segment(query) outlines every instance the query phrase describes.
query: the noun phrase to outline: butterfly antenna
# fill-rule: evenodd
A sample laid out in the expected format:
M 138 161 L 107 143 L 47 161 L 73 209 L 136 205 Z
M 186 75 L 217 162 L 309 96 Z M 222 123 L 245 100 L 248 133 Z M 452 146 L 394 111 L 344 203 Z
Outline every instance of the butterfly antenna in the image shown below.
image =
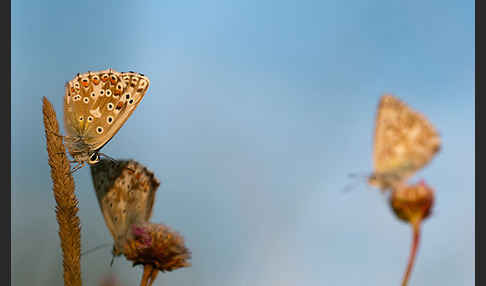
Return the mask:
M 366 181 L 368 177 L 368 175 L 364 174 L 352 173 L 347 176 L 353 180 L 345 186 L 340 192 L 347 193 L 354 189 L 358 184 L 362 183 L 362 180 Z
M 94 248 L 93 248 L 81 253 L 81 256 L 85 255 L 100 249 L 111 245 L 110 243 L 105 243 L 107 244 L 103 244 Z
M 115 257 L 113 254 L 112 259 L 110 263 L 110 266 L 111 268 L 114 262 Z

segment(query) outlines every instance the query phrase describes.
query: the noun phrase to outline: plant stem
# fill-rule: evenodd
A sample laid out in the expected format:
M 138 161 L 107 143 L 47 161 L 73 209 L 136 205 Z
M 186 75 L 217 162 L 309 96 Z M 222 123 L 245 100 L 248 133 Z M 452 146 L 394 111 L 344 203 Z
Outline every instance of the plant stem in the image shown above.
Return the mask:
M 410 223 L 412 224 L 413 236 L 412 245 L 411 249 L 408 263 L 404 277 L 401 286 L 406 286 L 408 283 L 414 263 L 420 239 L 420 228 L 421 220 L 417 220 L 417 221 Z
M 51 168 L 51 177 L 53 184 L 53 192 L 56 203 L 56 218 L 59 225 L 59 234 L 63 258 L 64 276 L 64 286 L 81 286 L 80 252 L 81 248 L 80 241 L 80 221 L 77 215 L 78 209 L 78 201 L 74 192 L 75 190 L 74 181 L 70 171 L 70 164 L 68 160 L 62 138 L 59 134 L 59 127 L 55 112 L 51 103 L 44 96 L 43 101 L 43 115 L 48 155 L 48 162 Z

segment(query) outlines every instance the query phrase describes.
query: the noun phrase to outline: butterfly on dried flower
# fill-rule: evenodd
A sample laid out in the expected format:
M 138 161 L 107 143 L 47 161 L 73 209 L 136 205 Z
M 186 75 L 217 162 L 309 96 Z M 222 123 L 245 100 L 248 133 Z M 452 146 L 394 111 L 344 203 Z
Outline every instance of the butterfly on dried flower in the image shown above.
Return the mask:
M 116 162 L 102 158 L 98 164 L 90 166 L 94 187 L 99 205 L 108 229 L 112 235 L 114 240 L 113 255 L 118 256 L 122 254 L 122 248 L 132 224 L 147 222 L 151 216 L 157 190 L 160 184 L 159 180 L 147 168 L 133 160 L 121 160 Z
M 379 103 L 375 125 L 374 146 L 374 173 L 368 177 L 368 183 L 373 186 L 377 187 L 383 191 L 390 190 L 395 190 L 401 188 L 406 184 L 406 180 L 423 167 L 434 157 L 441 147 L 441 142 L 440 137 L 434 126 L 421 114 L 413 110 L 400 100 L 394 96 L 386 94 L 382 96 Z
M 79 74 L 66 84 L 64 100 L 64 124 L 66 133 L 65 140 L 66 145 L 74 161 L 78 163 L 74 170 L 81 168 L 86 162 L 91 165 L 100 161 L 99 151 L 105 144 L 111 140 L 139 104 L 149 88 L 150 81 L 145 75 L 133 72 L 119 73 L 112 69 L 102 71 Z
M 114 239 L 113 255 L 118 256 L 122 254 L 135 265 L 144 264 L 144 270 L 141 285 L 150 286 L 155 280 L 159 271 L 172 271 L 179 268 L 191 266 L 188 261 L 191 257 L 191 253 L 186 247 L 182 236 L 165 225 L 147 222 L 151 215 L 157 189 L 160 184 L 154 174 L 140 164 L 134 161 L 119 161 L 115 162 L 103 159 L 97 164 L 91 166 L 91 172 L 98 201 L 107 226 Z

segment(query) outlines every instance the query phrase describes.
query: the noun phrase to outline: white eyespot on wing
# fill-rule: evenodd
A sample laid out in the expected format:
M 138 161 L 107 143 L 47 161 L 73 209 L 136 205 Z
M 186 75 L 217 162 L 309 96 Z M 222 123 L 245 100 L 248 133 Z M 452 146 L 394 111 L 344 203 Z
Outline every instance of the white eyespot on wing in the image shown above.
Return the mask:
M 143 89 L 142 90 L 146 88 L 147 86 L 147 81 L 144 79 L 140 79 L 139 84 L 139 89 Z
M 104 130 L 103 127 L 99 126 L 96 128 L 96 132 L 99 134 L 102 134 Z
M 139 80 L 140 79 L 136 76 L 133 76 L 131 79 L 130 86 L 132 87 L 136 87 Z
M 87 122 L 91 123 L 93 121 L 93 117 L 92 116 L 88 116 L 87 121 Z
M 111 125 L 112 124 L 114 119 L 113 116 L 109 115 L 111 116 L 107 116 L 106 120 L 109 125 Z
M 89 103 L 89 97 L 84 97 L 83 100 L 84 103 L 87 104 Z
M 124 75 L 122 79 L 124 83 L 128 86 L 128 85 L 130 82 L 130 76 L 126 74 L 127 75 Z
M 114 104 L 110 102 L 107 104 L 107 108 L 109 111 L 113 110 L 114 106 Z

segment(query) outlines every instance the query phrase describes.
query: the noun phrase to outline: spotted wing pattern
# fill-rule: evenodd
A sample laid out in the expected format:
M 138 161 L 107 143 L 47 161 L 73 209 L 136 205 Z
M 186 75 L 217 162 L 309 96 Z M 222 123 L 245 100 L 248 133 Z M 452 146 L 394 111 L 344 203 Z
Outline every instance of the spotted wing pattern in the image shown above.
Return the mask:
M 94 187 L 100 208 L 106 224 L 112 235 L 114 240 L 114 254 L 121 255 L 121 248 L 130 226 L 134 223 L 146 222 L 150 218 L 155 199 L 156 192 L 160 184 L 159 180 L 147 168 L 133 160 L 114 162 L 103 158 L 98 164 L 90 166 Z
M 66 141 L 68 149 L 72 156 L 78 155 L 83 162 L 91 152 L 98 150 L 110 140 L 122 126 L 140 103 L 149 87 L 149 79 L 143 75 L 134 72 L 120 73 L 112 69 L 102 71 L 79 74 L 66 84 L 64 100 L 64 124 L 67 136 Z

